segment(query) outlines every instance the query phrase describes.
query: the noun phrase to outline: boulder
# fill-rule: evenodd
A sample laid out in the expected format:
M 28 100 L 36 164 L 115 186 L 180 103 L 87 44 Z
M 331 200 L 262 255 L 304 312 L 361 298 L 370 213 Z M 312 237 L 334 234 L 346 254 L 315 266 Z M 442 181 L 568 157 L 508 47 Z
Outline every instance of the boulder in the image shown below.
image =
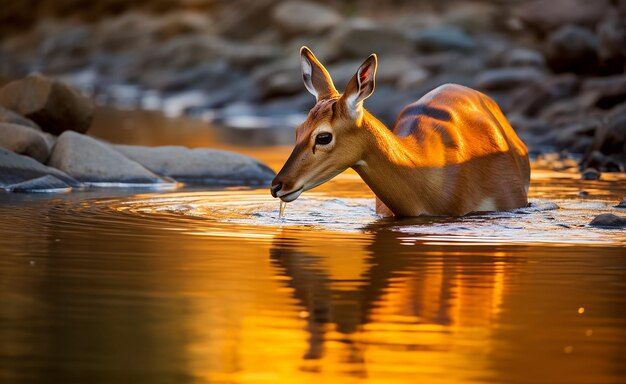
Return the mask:
M 590 26 L 595 26 L 611 9 L 610 0 L 533 0 L 535 1 L 525 2 L 515 10 L 515 14 L 527 25 L 542 32 L 548 32 L 561 26 L 570 24 Z
M 306 1 L 291 1 L 278 4 L 272 11 L 272 19 L 285 36 L 290 36 L 294 34 L 306 34 L 315 35 L 326 31 L 338 25 L 343 20 L 340 14 L 330 7 L 317 3 L 313 3 Z
M 114 184 L 147 184 L 164 183 L 165 181 L 136 162 L 127 158 L 107 144 L 93 138 L 71 131 L 66 131 L 58 139 L 48 163 L 49 165 L 65 172 L 79 181 L 87 183 Z
M 475 47 L 477 42 L 458 28 L 452 27 L 433 27 L 414 31 L 409 34 L 409 37 L 419 51 L 426 52 L 432 52 L 456 50 L 459 51 L 469 51 Z
M 279 60 L 256 68 L 252 74 L 252 78 L 255 84 L 260 90 L 264 99 L 295 94 L 304 91 L 304 86 L 302 80 L 301 70 L 299 61 L 291 60 Z
M 16 124 L 33 128 L 33 129 L 42 130 L 35 122 L 20 115 L 9 109 L 0 106 L 0 123 L 5 123 Z
M 71 188 L 68 184 L 51 175 L 47 175 L 41 177 L 8 186 L 7 189 L 12 192 L 33 193 L 69 192 Z
M 612 109 L 602 120 L 600 125 L 596 130 L 592 143 L 581 162 L 582 167 L 587 167 L 594 163 L 598 152 L 607 156 L 602 161 L 601 166 L 607 170 L 617 168 L 617 170 L 626 168 L 626 103 Z
M 597 216 L 590 222 L 590 225 L 595 227 L 611 229 L 614 228 L 622 228 L 626 227 L 626 217 L 623 217 L 608 213 L 604 213 Z
M 586 168 L 581 174 L 581 179 L 584 180 L 599 180 L 601 176 L 601 173 L 597 170 L 593 168 Z
M 582 101 L 585 107 L 596 107 L 604 109 L 609 109 L 614 107 L 618 104 L 626 101 L 626 74 L 620 74 L 622 75 L 617 75 L 601 77 L 596 77 L 585 79 L 582 83 L 581 87 Z
M 226 37 L 242 40 L 248 40 L 264 32 L 268 27 L 273 9 L 278 0 L 256 0 L 252 2 L 247 2 L 245 6 L 241 6 L 240 4 L 233 2 L 232 6 L 223 11 L 217 19 L 219 24 L 218 27 L 220 34 Z
M 333 58 L 347 57 L 356 58 L 363 60 L 371 54 L 376 53 L 381 57 L 387 55 L 396 54 L 409 55 L 414 51 L 412 43 L 406 35 L 402 32 L 385 25 L 368 20 L 358 18 L 342 24 L 331 37 L 329 52 L 329 56 Z
M 3 148 L 0 148 L 0 188 L 6 188 L 9 186 L 45 176 L 50 175 L 73 187 L 80 187 L 81 185 L 78 181 L 66 174 L 56 169 L 44 165 L 29 157 L 16 154 Z
M 513 90 L 507 98 L 501 105 L 504 110 L 531 116 L 536 116 L 541 111 L 546 109 L 546 106 L 557 101 L 573 97 L 577 93 L 579 86 L 579 81 L 578 77 L 572 74 L 562 74 L 564 75 L 554 76 L 537 81 L 521 85 Z
M 511 67 L 532 67 L 543 68 L 545 65 L 545 59 L 542 53 L 538 51 L 530 49 L 522 48 L 514 48 L 506 53 L 503 57 L 503 62 L 504 66 Z
M 491 69 L 481 72 L 476 76 L 474 84 L 476 88 L 487 90 L 495 90 L 510 89 L 521 85 L 540 80 L 544 77 L 543 73 L 535 68 L 527 67 L 514 67 L 510 68 L 505 68 Z
M 115 149 L 125 156 L 142 165 L 154 173 L 170 177 L 178 181 L 194 184 L 213 185 L 267 185 L 274 178 L 275 174 L 269 167 L 250 157 L 227 151 L 201 148 L 193 149 L 177 146 L 149 147 L 126 145 L 116 145 Z
M 572 25 L 565 25 L 549 35 L 546 45 L 546 53 L 547 61 L 550 67 L 557 72 L 594 73 L 598 67 L 598 60 L 597 53 L 599 45 L 597 37 L 588 29 Z
M 29 127 L 15 124 L 0 123 L 0 146 L 13 152 L 31 157 L 42 163 L 46 162 L 50 154 L 50 149 L 42 132 Z
M 14 81 L 4 86 L 0 91 L 0 106 L 10 109 L 36 122 L 44 131 L 56 134 L 69 130 L 84 132 L 90 127 L 94 111 L 94 105 L 92 101 L 64 83 L 39 75 L 30 75 L 23 79 Z

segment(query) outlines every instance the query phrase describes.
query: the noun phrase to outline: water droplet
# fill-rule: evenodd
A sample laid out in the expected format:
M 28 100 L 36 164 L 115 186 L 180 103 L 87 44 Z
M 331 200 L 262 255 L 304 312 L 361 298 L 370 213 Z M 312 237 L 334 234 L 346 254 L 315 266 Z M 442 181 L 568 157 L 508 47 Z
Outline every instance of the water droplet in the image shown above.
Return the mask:
M 579 314 L 583 314 L 585 312 L 585 308 L 584 307 L 580 307 L 579 309 L 578 307 L 578 312 Z
M 574 348 L 572 347 L 574 346 L 565 346 L 564 349 L 564 353 L 568 354 L 572 353 Z
M 593 331 L 592 329 L 588 329 L 585 331 L 585 335 L 587 336 L 591 336 L 593 335 Z
M 285 209 L 287 203 L 282 201 L 280 201 L 279 218 L 280 219 L 282 219 L 284 217 L 284 213 Z

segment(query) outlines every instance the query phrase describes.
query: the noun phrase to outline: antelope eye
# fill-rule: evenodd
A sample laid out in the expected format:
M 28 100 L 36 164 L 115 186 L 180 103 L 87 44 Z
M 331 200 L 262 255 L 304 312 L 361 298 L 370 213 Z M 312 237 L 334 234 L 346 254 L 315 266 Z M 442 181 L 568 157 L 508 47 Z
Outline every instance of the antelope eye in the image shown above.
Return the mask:
M 327 132 L 324 132 L 320 133 L 316 136 L 315 143 L 321 145 L 325 145 L 329 144 L 332 140 L 332 134 Z

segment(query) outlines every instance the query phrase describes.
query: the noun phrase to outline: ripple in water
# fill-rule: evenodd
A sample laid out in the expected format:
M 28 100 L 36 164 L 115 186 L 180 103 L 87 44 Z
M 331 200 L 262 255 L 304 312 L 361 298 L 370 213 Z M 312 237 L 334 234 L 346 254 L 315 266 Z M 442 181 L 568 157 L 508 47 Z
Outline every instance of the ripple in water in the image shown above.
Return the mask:
M 425 217 L 398 219 L 385 219 L 375 213 L 373 198 L 330 198 L 322 194 L 311 193 L 287 205 L 285 215 L 281 220 L 279 201 L 257 191 L 239 191 L 235 193 L 221 192 L 179 193 L 100 202 L 118 212 L 155 219 L 163 216 L 188 222 L 202 221 L 205 227 L 210 227 L 212 222 L 223 230 L 225 224 L 230 225 L 232 236 L 240 236 L 252 227 L 258 232 L 287 226 L 292 228 L 329 230 L 343 232 L 369 232 L 385 229 L 399 232 L 406 235 L 406 242 L 436 242 L 474 244 L 495 243 L 530 243 L 581 244 L 626 244 L 624 231 L 593 228 L 587 224 L 598 214 L 618 211 L 611 202 L 586 200 L 560 200 L 552 201 L 532 199 L 530 207 L 511 211 L 469 216 L 459 218 Z

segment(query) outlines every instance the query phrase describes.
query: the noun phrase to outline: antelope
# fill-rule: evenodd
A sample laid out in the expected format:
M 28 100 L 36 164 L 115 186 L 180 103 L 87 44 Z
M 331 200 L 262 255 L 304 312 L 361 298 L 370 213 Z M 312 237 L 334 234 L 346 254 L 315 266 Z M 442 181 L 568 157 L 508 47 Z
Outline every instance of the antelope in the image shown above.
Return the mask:
M 325 183 L 348 168 L 353 168 L 376 195 L 376 212 L 388 216 L 462 216 L 472 213 L 508 210 L 527 206 L 527 196 L 530 178 L 528 151 L 494 101 L 481 92 L 457 84 L 445 84 L 429 92 L 415 102 L 404 107 L 391 131 L 363 107 L 363 103 L 374 91 L 378 57 L 373 53 L 362 64 L 348 83 L 342 95 L 338 93 L 328 72 L 307 47 L 302 47 L 300 52 L 303 82 L 307 90 L 316 97 L 316 103 L 303 123 L 296 128 L 296 144 L 286 163 L 272 182 L 271 194 L 285 202 L 295 201 L 303 192 Z

